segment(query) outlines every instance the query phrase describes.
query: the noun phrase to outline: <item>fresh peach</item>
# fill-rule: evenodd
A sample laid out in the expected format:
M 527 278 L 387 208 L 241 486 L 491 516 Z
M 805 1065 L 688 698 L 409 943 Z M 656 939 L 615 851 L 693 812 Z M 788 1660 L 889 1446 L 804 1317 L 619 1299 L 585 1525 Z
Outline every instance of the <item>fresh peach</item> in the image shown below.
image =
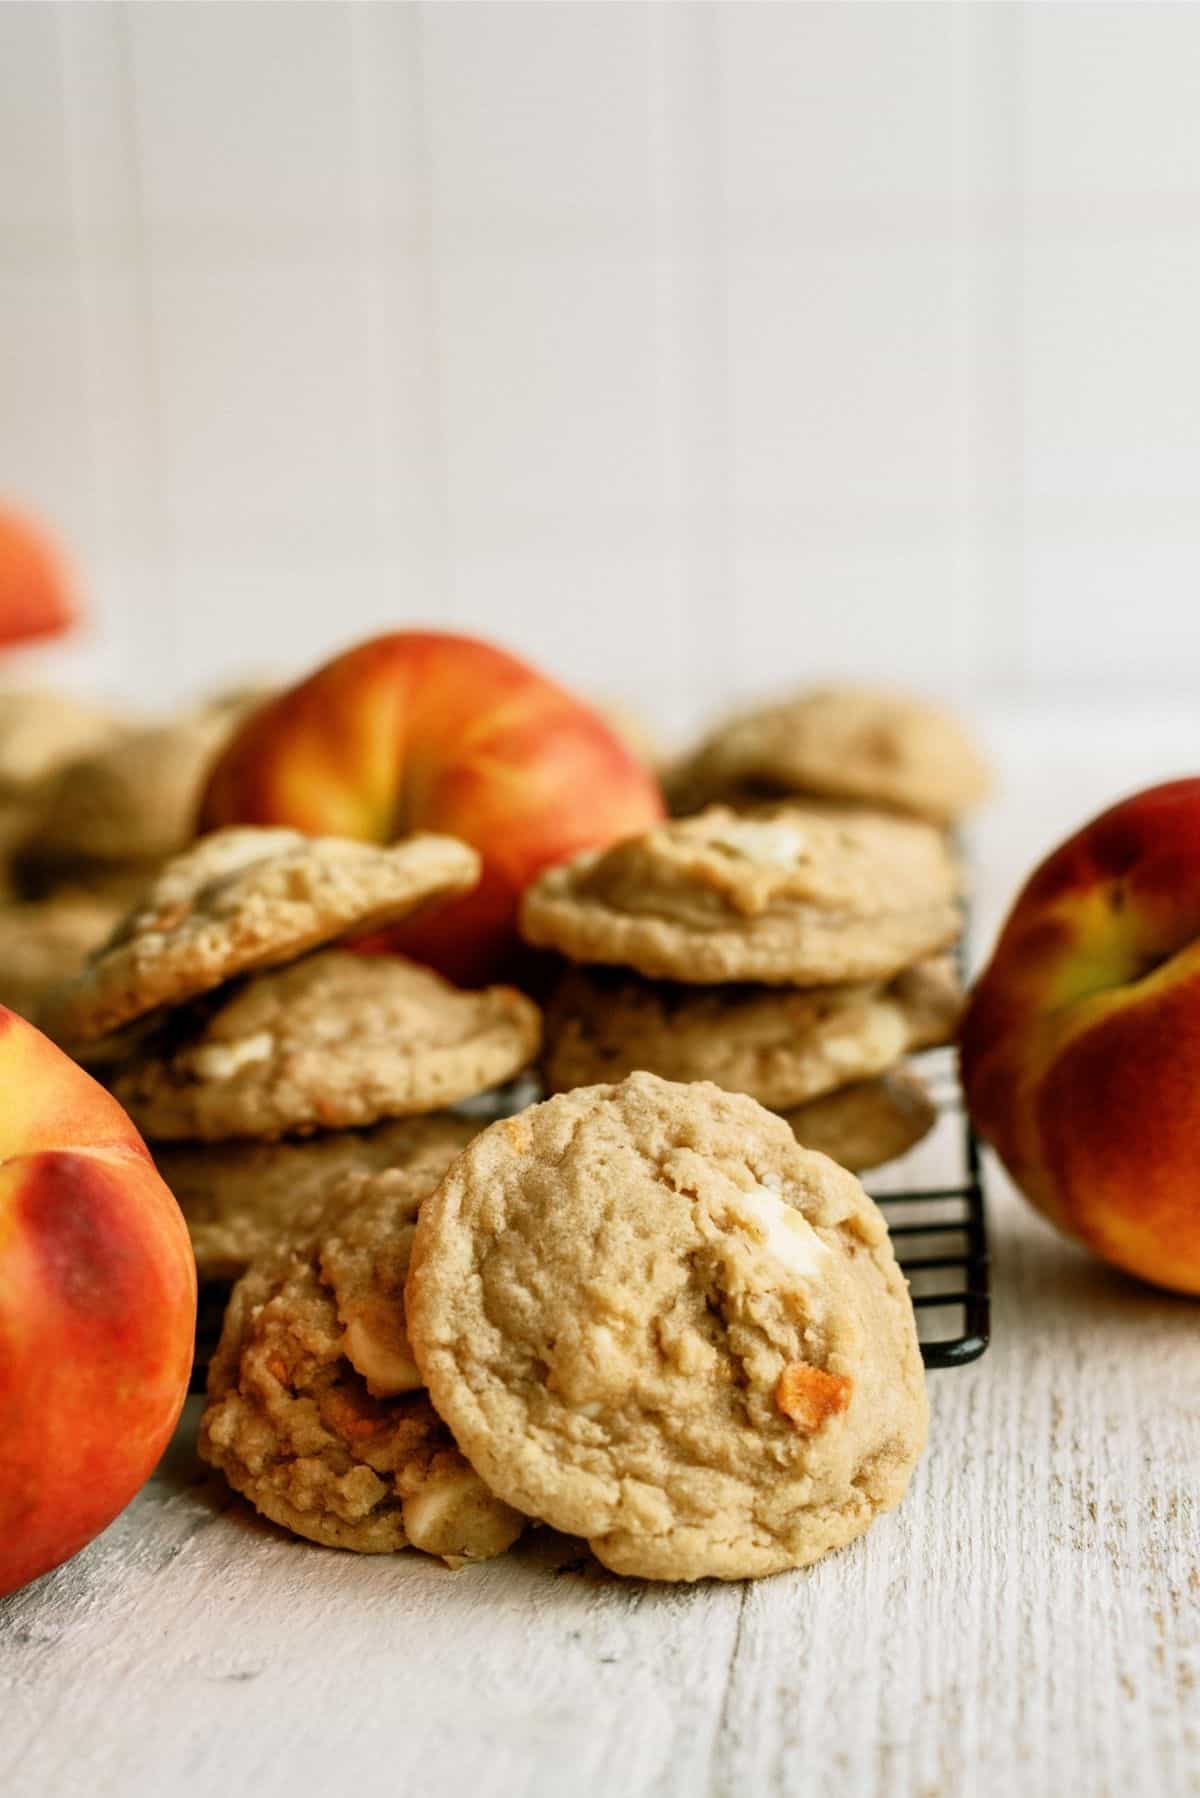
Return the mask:
M 1031 1201 L 1054 1222 L 1109 1262 L 1160 1286 L 1200 1295 L 1200 778 L 1177 780 L 1130 797 L 1087 824 L 1040 865 L 1019 895 L 988 966 L 972 994 L 960 1034 L 964 1086 L 972 1118 Z
M 113 1519 L 149 1476 L 170 1437 L 186 1394 L 193 1347 L 196 1298 L 195 1267 L 183 1218 L 136 1131 L 116 1101 L 33 1027 L 0 1006 L 0 1354 L 0 1594 L 14 1590 L 77 1552 Z
M 0 505 L 0 647 L 60 634 L 75 622 L 75 609 L 68 578 L 51 542 L 31 521 L 8 506 Z
M 384 843 L 419 827 L 454 834 L 479 848 L 485 865 L 480 886 L 463 900 L 387 935 L 387 946 L 429 962 L 456 979 L 476 983 L 502 972 L 516 946 L 516 899 L 542 867 L 648 827 L 663 815 L 659 786 L 595 711 L 517 658 L 487 643 L 448 633 L 413 631 L 385 636 L 348 651 L 254 715 L 217 762 L 201 804 L 200 825 L 205 829 L 231 823 L 286 824 L 310 833 L 335 833 Z

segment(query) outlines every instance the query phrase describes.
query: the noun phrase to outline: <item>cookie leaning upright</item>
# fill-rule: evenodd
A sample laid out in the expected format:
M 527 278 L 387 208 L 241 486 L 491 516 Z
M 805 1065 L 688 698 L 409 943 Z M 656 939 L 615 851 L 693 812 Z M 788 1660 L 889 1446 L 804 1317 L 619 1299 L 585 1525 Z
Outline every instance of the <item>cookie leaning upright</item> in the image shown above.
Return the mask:
M 573 960 L 629 966 L 645 976 L 697 984 L 745 981 L 796 986 L 885 978 L 952 943 L 959 931 L 959 866 L 936 828 L 918 821 L 829 807 L 793 805 L 746 817 L 719 805 L 550 869 L 525 892 L 521 910 L 521 931 L 534 946 L 554 948 Z
M 987 796 L 991 783 L 989 768 L 956 716 L 925 700 L 897 692 L 851 686 L 832 686 L 804 691 L 787 700 L 741 713 L 716 728 L 672 773 L 667 783 L 673 811 L 683 814 L 722 799 L 736 803 L 772 796 L 819 797 L 889 808 L 945 827 L 976 808 Z
M 500 1553 L 517 1538 L 525 1519 L 489 1492 L 455 1447 L 452 1436 L 429 1402 L 405 1334 L 403 1288 L 417 1209 L 439 1176 L 433 1165 L 345 1176 L 303 1240 L 287 1242 L 255 1262 L 234 1289 L 208 1380 L 208 1403 L 200 1428 L 199 1453 L 265 1516 L 311 1541 L 367 1553 L 387 1553 L 412 1545 L 456 1564 Z
M 441 899 L 470 890 L 479 877 L 478 853 L 454 838 L 419 834 L 386 849 L 340 838 L 310 838 L 292 830 L 232 827 L 207 836 L 169 863 L 113 936 L 93 954 L 82 974 L 50 998 L 44 1026 L 62 1041 L 87 1044 L 148 1013 L 207 992 L 242 973 L 285 963 L 324 943 L 366 933 Z
M 742 1095 L 635 1074 L 618 1086 L 575 1090 L 492 1126 L 471 1144 L 420 1210 L 406 1291 L 408 1337 L 436 1408 L 483 1482 L 513 1507 L 587 1539 L 600 1559 L 615 1570 L 651 1578 L 752 1577 L 806 1564 L 859 1535 L 878 1513 L 899 1503 L 926 1438 L 927 1408 L 912 1307 L 880 1214 L 852 1175 L 799 1146 L 785 1123 Z

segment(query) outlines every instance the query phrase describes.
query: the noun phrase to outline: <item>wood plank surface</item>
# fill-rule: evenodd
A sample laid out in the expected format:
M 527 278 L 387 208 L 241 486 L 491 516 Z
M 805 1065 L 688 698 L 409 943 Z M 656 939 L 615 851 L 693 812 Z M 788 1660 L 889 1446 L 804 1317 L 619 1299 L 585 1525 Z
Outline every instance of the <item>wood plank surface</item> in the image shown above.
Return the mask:
M 859 1543 L 808 1572 L 740 1586 L 656 1587 L 602 1575 L 556 1538 L 455 1576 L 422 1556 L 365 1559 L 300 1545 L 252 1518 L 194 1459 L 195 1400 L 161 1470 L 127 1512 L 82 1556 L 0 1606 L 0 1792 L 7 1798 L 220 1798 L 406 1794 L 406 1798 L 796 1794 L 909 1795 L 919 1798 L 1200 1794 L 1200 1316 L 1195 1305 L 1140 1288 L 1088 1259 L 1035 1218 L 993 1167 L 989 1187 L 994 1257 L 994 1346 L 973 1368 L 931 1374 L 932 1441 L 907 1502 Z M 980 912 L 988 929 L 1032 856 L 1098 802 L 1168 764 L 1174 747 L 1114 743 L 1108 730 L 1086 751 L 1055 736 L 1013 735 L 1008 795 L 979 836 Z

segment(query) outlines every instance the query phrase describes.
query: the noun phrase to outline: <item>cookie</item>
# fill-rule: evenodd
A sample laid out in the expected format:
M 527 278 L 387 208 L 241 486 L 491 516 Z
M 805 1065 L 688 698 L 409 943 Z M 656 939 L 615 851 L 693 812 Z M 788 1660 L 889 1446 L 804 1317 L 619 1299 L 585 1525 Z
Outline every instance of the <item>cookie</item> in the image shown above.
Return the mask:
M 263 973 L 169 1018 L 162 1041 L 146 1045 L 111 1077 L 112 1091 L 146 1137 L 156 1141 L 273 1138 L 325 1129 L 346 1129 L 448 1106 L 508 1081 L 536 1056 L 541 1038 L 541 1016 L 534 1002 L 512 987 L 459 990 L 434 972 L 395 956 L 363 956 L 337 949 L 318 952 L 285 968 Z
M 112 907 L 83 896 L 28 903 L 16 903 L 0 907 L 0 1003 L 35 1021 L 45 995 L 57 983 L 78 973 L 90 952 L 107 936 L 115 921 Z
M 889 977 L 952 942 L 959 930 L 957 865 L 939 832 L 922 823 L 834 808 L 779 807 L 749 819 L 721 806 L 694 817 L 670 822 L 602 851 L 591 851 L 544 872 L 522 897 L 521 929 L 530 944 L 557 949 L 572 960 L 628 966 L 646 977 L 702 984 L 751 981 L 768 984 L 820 985 Z
M 293 830 L 232 827 L 205 837 L 163 869 L 135 908 L 74 984 L 60 991 L 46 1017 L 60 1041 L 88 1043 L 157 1008 L 181 1003 L 245 972 L 287 962 L 320 944 L 370 931 L 473 887 L 479 876 L 478 852 L 453 838 L 422 833 L 386 848 L 334 837 L 307 837 Z
M 0 693 L 0 795 L 23 794 L 67 762 L 111 744 L 128 730 L 128 726 L 110 710 L 68 695 L 38 690 L 12 690 Z
M 463 1458 L 422 1388 L 405 1333 L 403 1290 L 414 1216 L 437 1176 L 394 1171 L 345 1178 L 308 1242 L 257 1262 L 233 1289 L 218 1349 L 209 1371 L 208 1402 L 200 1427 L 199 1453 L 266 1517 L 313 1542 L 366 1553 L 387 1553 L 412 1545 L 456 1565 L 500 1553 L 518 1537 L 525 1519 L 491 1494 Z
M 879 1212 L 850 1173 L 799 1146 L 787 1125 L 742 1095 L 635 1074 L 621 1084 L 559 1095 L 487 1130 L 468 1147 L 420 1211 L 406 1292 L 408 1337 L 436 1408 L 486 1485 L 515 1508 L 588 1540 L 599 1559 L 618 1572 L 663 1579 L 748 1578 L 806 1564 L 854 1538 L 902 1497 L 927 1434 L 924 1379 L 910 1299 Z
M 770 1109 L 783 1110 L 844 1084 L 883 1072 L 905 1054 L 950 1041 L 961 1009 L 961 990 L 951 962 L 940 957 L 899 974 L 892 982 L 794 989 L 731 985 L 706 989 L 645 981 L 619 970 L 572 968 L 560 980 L 546 1009 L 543 1075 L 548 1092 L 620 1080 L 640 1068 L 680 1082 L 708 1079 L 728 1090 L 746 1092 Z
M 802 693 L 784 702 L 755 708 L 724 723 L 670 776 L 669 793 L 674 811 L 688 813 L 715 801 L 793 795 L 862 801 L 947 825 L 977 807 L 990 791 L 990 770 L 955 716 L 928 702 L 894 692 L 846 686 L 833 686 Z
M 23 851 L 30 879 L 44 881 L 57 873 L 69 878 L 88 864 L 155 864 L 181 851 L 194 835 L 196 808 L 204 775 L 231 732 L 231 719 L 221 712 L 188 716 L 175 723 L 129 732 L 63 767 L 44 788 L 40 818 Z
M 909 1070 L 897 1070 L 875 1079 L 862 1081 L 828 1093 L 782 1113 L 798 1141 L 807 1148 L 821 1152 L 854 1173 L 873 1169 L 906 1153 L 927 1134 L 937 1120 L 937 1110 L 924 1083 Z
M 186 1219 L 201 1282 L 236 1280 L 258 1256 L 272 1252 L 307 1229 L 345 1175 L 378 1173 L 391 1169 L 440 1176 L 478 1131 L 479 1125 L 447 1113 L 385 1123 L 368 1132 L 338 1131 L 291 1142 L 238 1142 L 162 1146 L 154 1152 L 159 1171 L 176 1198 Z

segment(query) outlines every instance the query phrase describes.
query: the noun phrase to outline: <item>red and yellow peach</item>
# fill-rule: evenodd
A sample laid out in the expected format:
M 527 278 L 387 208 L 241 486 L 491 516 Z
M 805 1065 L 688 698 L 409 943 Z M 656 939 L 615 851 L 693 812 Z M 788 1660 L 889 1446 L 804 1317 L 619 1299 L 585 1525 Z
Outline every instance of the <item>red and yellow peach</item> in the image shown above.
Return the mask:
M 186 1394 L 193 1349 L 196 1299 L 195 1267 L 183 1218 L 136 1131 L 116 1101 L 38 1031 L 10 1011 L 0 1007 L 0 1349 L 0 1595 L 13 1590 L 68 1558 L 106 1527 L 147 1479 L 171 1435 Z
M 387 934 L 387 946 L 432 963 L 455 979 L 477 983 L 503 972 L 516 944 L 515 917 L 518 894 L 548 864 L 649 827 L 663 815 L 658 785 L 596 712 L 516 657 L 479 640 L 439 632 L 411 631 L 384 636 L 343 654 L 255 714 L 219 759 L 201 804 L 201 829 L 234 823 L 285 824 L 312 834 L 333 833 L 384 843 L 419 827 L 456 835 L 480 849 L 485 867 L 479 888 L 457 903 Z
M 1200 1295 L 1200 778 L 1173 781 L 1126 799 L 1086 825 L 1043 862 L 1023 888 L 969 1004 L 961 1032 L 963 1081 L 971 1115 L 1027 1196 L 1051 1220 L 1114 1265 L 1163 1287 Z

